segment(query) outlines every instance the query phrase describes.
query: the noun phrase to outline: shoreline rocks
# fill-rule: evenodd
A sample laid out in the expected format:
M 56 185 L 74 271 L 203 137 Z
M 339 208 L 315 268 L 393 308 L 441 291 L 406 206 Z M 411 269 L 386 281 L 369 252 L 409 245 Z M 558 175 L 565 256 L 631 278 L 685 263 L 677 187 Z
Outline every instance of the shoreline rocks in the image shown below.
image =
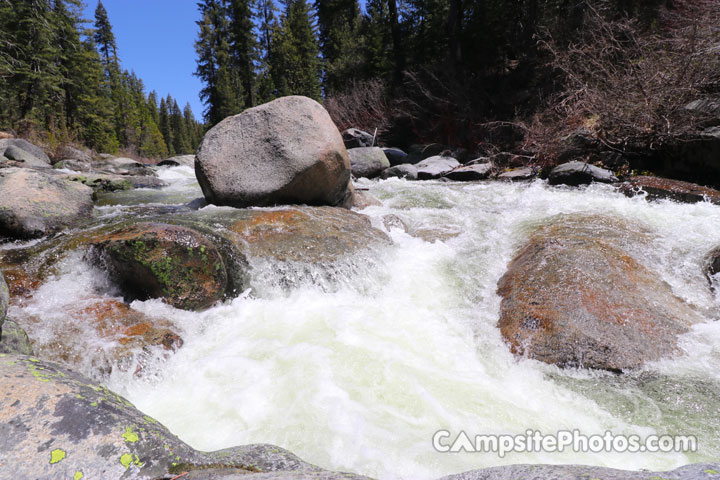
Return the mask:
M 195 166 L 196 174 L 204 195 L 210 203 L 240 208 L 251 206 L 270 206 L 280 204 L 299 204 L 341 206 L 350 200 L 352 192 L 350 181 L 350 162 L 341 136 L 326 110 L 315 101 L 305 97 L 292 96 L 280 98 L 266 104 L 249 109 L 240 114 L 223 120 L 206 134 L 198 150 Z
M 707 187 L 687 182 L 657 177 L 645 176 L 637 176 L 631 178 L 626 182 L 619 186 L 619 191 L 627 196 L 631 197 L 645 193 L 649 200 L 669 199 L 686 203 L 694 203 L 707 201 L 720 206 L 720 191 Z

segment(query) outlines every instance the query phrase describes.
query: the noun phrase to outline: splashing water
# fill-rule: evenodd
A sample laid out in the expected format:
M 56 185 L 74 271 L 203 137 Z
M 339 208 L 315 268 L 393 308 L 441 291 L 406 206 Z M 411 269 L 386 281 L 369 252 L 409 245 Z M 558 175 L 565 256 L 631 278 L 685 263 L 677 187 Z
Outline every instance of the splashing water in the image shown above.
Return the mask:
M 394 180 L 361 183 L 384 204 L 364 210 L 376 227 L 386 230 L 395 244 L 379 251 L 365 269 L 339 269 L 336 289 L 306 283 L 285 291 L 264 287 L 277 272 L 260 263 L 254 265 L 255 288 L 240 297 L 200 313 L 180 311 L 158 301 L 135 302 L 132 307 L 150 316 L 172 319 L 186 344 L 167 360 L 155 359 L 153 374 L 141 377 L 116 369 L 105 382 L 197 449 L 213 450 L 246 443 L 271 443 L 287 448 L 304 459 L 325 468 L 354 472 L 384 479 L 426 479 L 477 468 L 516 463 L 582 463 L 628 469 L 667 469 L 720 456 L 720 323 L 716 323 L 719 301 L 708 287 L 702 268 L 704 255 L 720 242 L 720 207 L 704 203 L 690 205 L 625 198 L 608 186 L 594 185 L 583 189 L 553 188 L 540 181 L 528 184 L 492 183 L 451 184 Z M 562 212 L 612 215 L 648 226 L 654 240 L 638 260 L 659 272 L 676 294 L 695 307 L 707 320 L 680 339 L 684 355 L 647 366 L 644 371 L 619 377 L 601 372 L 565 370 L 511 355 L 496 326 L 500 302 L 495 286 L 515 252 L 537 225 Z M 440 429 L 472 435 L 491 433 L 524 434 L 529 428 L 549 434 L 579 428 L 583 433 L 682 434 L 699 436 L 698 453 L 512 453 L 500 459 L 495 453 L 437 453 L 432 446 L 432 435 Z M 87 267 L 75 257 L 27 303 L 10 309 L 15 318 L 53 311 L 80 298 Z M 165 174 L 170 197 L 151 199 L 151 203 L 182 203 L 196 198 L 198 190 L 181 168 Z M 416 236 L 383 225 L 387 215 L 396 215 Z M 99 210 L 109 216 L 122 200 Z

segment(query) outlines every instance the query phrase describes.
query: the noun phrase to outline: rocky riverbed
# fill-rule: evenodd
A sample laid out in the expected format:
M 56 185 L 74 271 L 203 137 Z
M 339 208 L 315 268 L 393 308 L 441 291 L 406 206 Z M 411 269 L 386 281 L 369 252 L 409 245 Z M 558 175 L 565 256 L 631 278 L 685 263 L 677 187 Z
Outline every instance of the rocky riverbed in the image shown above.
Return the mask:
M 573 161 L 553 171 L 503 171 L 490 158 L 471 158 L 433 147 L 411 153 L 377 148 L 359 131 L 339 133 L 316 106 L 295 98 L 227 120 L 200 149 L 198 180 L 188 158 L 177 157 L 153 166 L 122 158 L 82 156 L 81 152 L 55 163 L 26 143 L 5 141 L 0 171 L 0 271 L 0 323 L 0 367 L 6 386 L 0 401 L 0 469 L 14 478 L 240 478 L 458 478 L 720 478 L 720 397 L 717 274 L 720 215 L 713 190 L 681 182 L 639 176 L 625 183 L 605 169 Z M 698 440 L 697 452 L 548 451 L 443 453 L 432 448 L 435 431 L 522 435 L 529 429 L 547 434 L 578 428 L 585 434 L 690 435 Z M 260 176 L 243 176 L 270 148 L 277 155 Z M 261 127 L 279 111 L 288 118 L 266 130 Z M 313 142 L 299 143 L 311 131 L 323 131 Z M 542 466 L 538 464 L 588 464 L 596 467 Z M 227 151 L 243 151 L 229 165 Z

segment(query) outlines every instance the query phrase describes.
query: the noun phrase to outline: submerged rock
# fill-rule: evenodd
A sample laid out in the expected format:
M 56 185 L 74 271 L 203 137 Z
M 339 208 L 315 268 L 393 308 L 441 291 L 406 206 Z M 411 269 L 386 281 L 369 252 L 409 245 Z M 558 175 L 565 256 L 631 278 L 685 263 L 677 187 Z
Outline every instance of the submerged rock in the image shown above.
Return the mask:
M 619 186 L 619 190 L 627 196 L 633 196 L 645 193 L 650 200 L 665 199 L 669 199 L 686 203 L 694 203 L 707 200 L 712 203 L 720 205 L 720 191 L 710 188 L 687 182 L 663 178 L 647 176 L 636 176 Z
M 427 179 L 433 179 L 442 177 L 461 165 L 455 158 L 437 155 L 423 160 L 415 165 L 416 169 L 417 169 L 418 179 L 422 180 Z
M 10 319 L 6 319 L 4 323 L 0 322 L 2 328 L 0 330 L 0 353 L 5 354 L 10 354 L 33 355 L 33 349 L 27 334 L 16 322 Z
M 638 228 L 608 217 L 587 217 L 572 215 L 558 217 L 550 224 L 538 228 L 508 266 L 507 271 L 498 283 L 498 292 L 503 298 L 498 326 L 514 353 L 564 367 L 581 367 L 619 371 L 640 367 L 646 362 L 676 354 L 676 338 L 702 319 L 684 302 L 673 295 L 671 288 L 629 254 L 626 246 L 643 242 L 643 235 Z
M 196 175 L 206 198 L 210 203 L 235 207 L 266 206 L 280 204 L 343 205 L 351 196 L 349 159 L 341 136 L 326 110 L 315 101 L 305 97 L 293 96 L 280 98 L 266 104 L 249 109 L 238 115 L 227 118 L 211 129 L 205 136 L 199 148 L 195 165 Z
M 365 147 L 349 149 L 348 153 L 350 161 L 352 174 L 357 178 L 372 178 L 376 177 L 385 169 L 390 167 L 390 163 L 382 150 L 378 147 Z
M 573 161 L 555 167 L 551 171 L 548 178 L 549 185 L 559 185 L 561 184 L 573 186 L 577 186 L 587 184 L 594 182 L 605 183 L 615 183 L 619 181 L 617 177 L 611 171 L 580 161 Z
M 720 462 L 711 464 L 698 464 L 685 466 L 674 470 L 665 472 L 635 471 L 620 470 L 602 467 L 571 465 L 518 465 L 494 467 L 457 474 L 444 477 L 438 480 L 498 480 L 521 479 L 556 480 L 579 480 L 584 479 L 621 480 L 651 480 L 655 479 L 670 480 L 713 480 L 720 477 Z
M 185 472 L 214 468 L 236 469 L 248 474 L 282 471 L 322 472 L 319 468 L 304 462 L 291 453 L 272 445 L 252 445 L 230 448 L 210 453 L 198 452 L 180 440 L 157 421 L 139 411 L 123 397 L 63 366 L 26 356 L 0 354 L 0 375 L 3 379 L 3 394 L 0 398 L 0 452 L 3 475 L 8 478 L 30 478 L 43 480 L 72 478 L 107 479 L 131 478 L 152 480 L 172 478 Z
M 127 298 L 136 299 L 160 298 L 178 308 L 189 310 L 200 310 L 208 307 L 224 297 L 228 284 L 227 273 L 223 259 L 211 240 L 195 230 L 175 225 L 143 222 L 110 233 L 94 240 L 91 257 L 98 259 L 104 264 Z
M 92 217 L 93 204 L 92 199 L 93 191 L 88 187 L 39 171 L 28 169 L 9 168 L 0 170 L 0 234 L 12 238 L 35 238 L 54 233 Z
M 382 202 L 368 192 L 359 190 L 355 190 L 353 197 L 353 208 L 360 210 L 372 206 L 382 206 Z

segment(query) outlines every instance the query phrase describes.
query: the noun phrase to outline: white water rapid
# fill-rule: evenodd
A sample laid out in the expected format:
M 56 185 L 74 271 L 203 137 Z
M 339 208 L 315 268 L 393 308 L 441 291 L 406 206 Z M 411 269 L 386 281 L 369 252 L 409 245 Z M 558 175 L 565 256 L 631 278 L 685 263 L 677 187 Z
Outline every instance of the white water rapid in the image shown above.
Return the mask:
M 199 313 L 180 311 L 158 301 L 134 302 L 132 306 L 147 315 L 171 319 L 186 343 L 170 358 L 156 358 L 143 377 L 116 369 L 104 382 L 195 448 L 211 450 L 249 443 L 272 443 L 288 449 L 305 460 L 328 469 L 353 472 L 381 479 L 428 479 L 477 468 L 516 463 L 575 463 L 630 469 L 667 470 L 689 463 L 720 459 L 720 337 L 720 299 L 712 293 L 703 274 L 703 257 L 720 242 L 720 207 L 709 204 L 648 203 L 642 198 L 627 198 L 602 184 L 579 189 L 549 187 L 546 183 L 469 183 L 411 182 L 395 180 L 359 182 L 384 203 L 362 211 L 394 240 L 369 266 L 341 271 L 334 288 L 306 282 L 286 292 L 261 279 L 272 274 L 256 270 L 254 287 L 240 297 Z M 659 273 L 677 295 L 696 307 L 707 320 L 680 339 L 683 355 L 646 366 L 645 371 L 620 377 L 609 373 L 560 369 L 528 359 L 514 358 L 497 329 L 500 301 L 495 288 L 507 265 L 534 227 L 558 214 L 577 212 L 613 215 L 646 225 L 655 237 L 651 246 L 639 260 Z M 438 453 L 432 448 L 432 435 L 439 430 L 471 435 L 494 433 L 523 434 L 529 429 L 547 433 L 577 429 L 584 433 L 681 434 L 698 436 L 699 450 L 695 453 L 512 453 L 500 459 L 495 453 Z M 44 284 L 33 298 L 9 311 L 20 323 L 31 314 L 60 321 L 61 306 L 80 302 L 84 291 L 97 281 L 97 273 L 76 256 L 64 264 L 62 273 Z M 98 214 L 110 218 L 128 203 L 184 203 L 201 195 L 190 168 L 164 168 L 159 175 L 172 184 L 160 192 L 138 191 L 107 196 Z M 383 217 L 393 213 L 416 235 L 383 224 Z M 52 332 L 34 329 L 30 337 L 48 338 Z

